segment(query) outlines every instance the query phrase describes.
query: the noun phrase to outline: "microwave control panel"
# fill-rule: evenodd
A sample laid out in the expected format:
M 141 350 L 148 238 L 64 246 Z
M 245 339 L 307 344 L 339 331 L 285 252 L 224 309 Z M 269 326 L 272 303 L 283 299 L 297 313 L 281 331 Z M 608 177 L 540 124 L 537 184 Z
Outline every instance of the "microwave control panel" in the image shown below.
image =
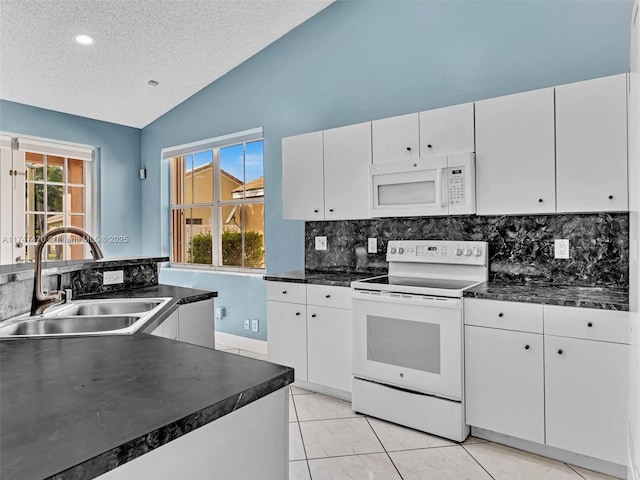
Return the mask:
M 466 205 L 465 170 L 465 166 L 456 166 L 458 167 L 449 168 L 448 177 L 449 191 L 449 205 L 454 206 Z

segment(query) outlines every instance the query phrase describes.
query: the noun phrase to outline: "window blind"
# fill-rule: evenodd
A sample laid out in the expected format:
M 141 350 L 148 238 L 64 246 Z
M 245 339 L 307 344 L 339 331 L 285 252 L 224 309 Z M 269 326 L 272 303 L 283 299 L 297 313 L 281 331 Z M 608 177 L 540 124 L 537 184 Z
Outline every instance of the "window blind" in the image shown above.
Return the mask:
M 236 133 L 213 138 L 202 141 L 170 147 L 163 149 L 162 154 L 163 159 L 171 158 L 201 151 L 207 150 L 221 146 L 229 146 L 236 142 L 241 143 L 263 138 L 263 129 L 260 127 Z
M 94 149 L 78 145 L 61 144 L 37 139 L 18 137 L 17 141 L 18 145 L 18 150 L 27 152 L 31 152 L 43 154 L 60 156 L 87 161 L 93 160 L 93 155 Z

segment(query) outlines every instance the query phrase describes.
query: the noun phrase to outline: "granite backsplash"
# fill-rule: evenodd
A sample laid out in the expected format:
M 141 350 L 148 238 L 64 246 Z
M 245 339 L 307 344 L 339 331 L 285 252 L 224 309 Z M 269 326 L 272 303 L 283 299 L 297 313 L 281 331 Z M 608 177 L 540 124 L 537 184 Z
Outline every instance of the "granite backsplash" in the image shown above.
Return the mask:
M 629 227 L 629 213 L 599 213 L 595 214 L 569 214 L 514 216 L 464 216 L 385 218 L 347 221 L 305 222 L 305 269 L 313 271 L 360 271 L 379 272 L 387 270 L 386 253 L 387 242 L 391 240 L 415 240 L 426 239 L 437 240 L 486 241 L 489 245 L 490 279 L 524 282 L 549 282 L 560 285 L 611 286 L 624 288 L 628 287 Z M 554 239 L 570 239 L 570 259 L 554 259 Z M 314 236 L 327 236 L 327 251 L 315 251 Z M 370 236 L 378 239 L 378 254 L 367 254 L 367 240 Z
M 63 262 L 59 265 L 55 264 L 50 268 L 46 263 L 43 270 L 43 290 L 48 291 L 71 288 L 73 297 L 78 298 L 93 294 L 121 291 L 158 284 L 158 271 L 157 262 L 168 260 L 164 257 L 156 258 L 126 259 L 111 259 L 96 261 L 84 261 L 75 265 L 71 261 L 69 265 Z M 30 309 L 33 289 L 33 267 L 29 265 L 21 265 L 16 271 L 4 274 L 0 286 L 0 321 L 26 312 Z M 105 286 L 102 281 L 104 271 L 123 270 L 123 283 Z M 0 267 L 0 274 L 3 270 L 10 270 L 10 266 Z

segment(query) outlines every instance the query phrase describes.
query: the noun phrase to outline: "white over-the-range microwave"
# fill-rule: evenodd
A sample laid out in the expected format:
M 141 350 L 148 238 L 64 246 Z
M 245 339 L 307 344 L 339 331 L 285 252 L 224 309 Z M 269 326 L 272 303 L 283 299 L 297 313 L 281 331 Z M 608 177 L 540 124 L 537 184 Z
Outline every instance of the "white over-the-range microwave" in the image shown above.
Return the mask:
M 373 217 L 420 216 L 443 215 L 472 214 L 476 212 L 475 195 L 475 153 L 463 153 L 437 157 L 426 157 L 408 161 L 374 164 L 370 165 L 370 177 L 371 197 L 370 212 Z

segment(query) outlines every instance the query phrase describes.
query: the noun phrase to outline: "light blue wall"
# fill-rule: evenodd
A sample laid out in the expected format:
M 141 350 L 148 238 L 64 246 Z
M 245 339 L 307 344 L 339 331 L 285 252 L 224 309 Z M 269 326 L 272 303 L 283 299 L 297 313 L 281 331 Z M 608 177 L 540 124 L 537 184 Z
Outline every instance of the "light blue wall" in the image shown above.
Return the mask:
M 632 0 L 574 1 L 515 0 L 503 1 L 361 1 L 340 0 L 142 130 L 142 165 L 147 167 L 149 178 L 142 185 L 143 254 L 168 254 L 168 165 L 159 161 L 161 148 L 260 126 L 264 127 L 265 149 L 266 232 L 267 270 L 272 273 L 304 267 L 304 222 L 282 220 L 281 137 L 317 130 L 624 72 L 628 69 L 628 38 Z M 229 306 L 238 299 L 241 303 L 229 311 L 238 312 L 221 329 L 242 335 L 243 299 L 264 298 L 264 285 L 238 277 L 196 274 L 202 288 L 221 284 L 219 302 Z M 189 283 L 194 274 L 181 272 L 172 276 L 175 281 Z
M 0 130 L 8 132 L 84 144 L 99 148 L 99 229 L 101 237 L 118 236 L 128 236 L 128 242 L 102 242 L 101 246 L 106 257 L 120 257 L 141 255 L 141 194 L 139 174 L 140 156 L 140 129 L 85 118 L 2 100 L 0 104 Z

